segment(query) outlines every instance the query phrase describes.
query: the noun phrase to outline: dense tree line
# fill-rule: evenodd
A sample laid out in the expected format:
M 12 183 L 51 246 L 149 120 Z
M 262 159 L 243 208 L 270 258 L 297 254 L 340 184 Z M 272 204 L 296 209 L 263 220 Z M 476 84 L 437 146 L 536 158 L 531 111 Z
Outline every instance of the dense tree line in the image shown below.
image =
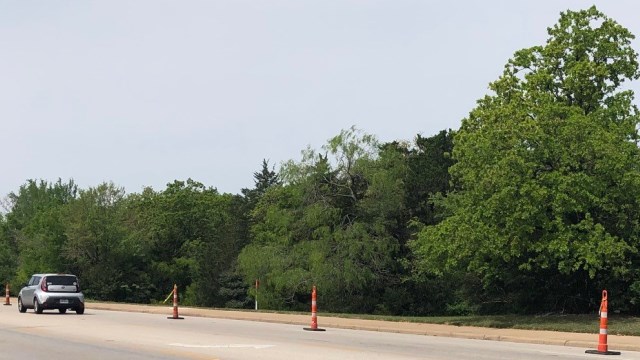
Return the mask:
M 307 310 L 311 285 L 318 285 L 324 311 L 401 314 L 408 315 L 502 312 L 584 312 L 596 310 L 601 288 L 609 288 L 611 305 L 622 311 L 637 313 L 640 300 L 640 156 L 638 145 L 639 112 L 623 82 L 640 78 L 636 52 L 630 47 L 632 33 L 593 8 L 587 10 L 563 12 L 545 44 L 516 52 L 499 79 L 489 85 L 492 93 L 481 99 L 457 132 L 448 130 L 429 137 L 418 135 L 411 141 L 381 143 L 373 136 L 353 127 L 340 132 L 319 149 L 304 149 L 301 159 L 288 161 L 277 171 L 266 160 L 254 175 L 254 187 L 237 194 L 223 194 L 194 180 L 175 181 L 159 192 L 151 188 L 130 195 L 112 182 L 81 190 L 74 182 L 30 180 L 6 197 L 6 212 L 0 216 L 0 279 L 19 285 L 35 272 L 71 272 L 80 275 L 88 298 L 147 303 L 162 300 L 175 282 L 185 289 L 182 303 L 205 306 L 250 308 L 255 295 L 254 282 L 260 280 L 259 292 L 261 308 Z

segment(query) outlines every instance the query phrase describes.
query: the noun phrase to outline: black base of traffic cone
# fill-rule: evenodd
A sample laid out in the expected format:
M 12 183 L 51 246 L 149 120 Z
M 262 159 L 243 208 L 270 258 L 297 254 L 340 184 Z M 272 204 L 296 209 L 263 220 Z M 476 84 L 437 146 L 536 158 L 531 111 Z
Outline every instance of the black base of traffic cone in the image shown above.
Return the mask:
M 584 352 L 589 354 L 606 355 L 621 355 L 621 352 L 613 351 L 606 351 L 604 352 L 596 350 L 587 350 Z
M 173 319 L 182 320 L 185 318 L 181 317 L 177 317 L 169 316 L 171 317 L 167 317 L 167 319 Z
M 310 331 L 326 331 L 326 329 L 318 328 L 303 328 L 303 330 Z

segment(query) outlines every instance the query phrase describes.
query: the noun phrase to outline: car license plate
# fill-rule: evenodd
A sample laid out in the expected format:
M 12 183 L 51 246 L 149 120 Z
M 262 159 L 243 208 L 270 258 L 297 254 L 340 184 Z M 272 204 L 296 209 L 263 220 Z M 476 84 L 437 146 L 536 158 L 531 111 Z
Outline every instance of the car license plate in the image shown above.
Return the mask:
M 69 300 L 67 299 L 62 299 L 58 302 L 61 304 L 68 304 L 69 302 Z

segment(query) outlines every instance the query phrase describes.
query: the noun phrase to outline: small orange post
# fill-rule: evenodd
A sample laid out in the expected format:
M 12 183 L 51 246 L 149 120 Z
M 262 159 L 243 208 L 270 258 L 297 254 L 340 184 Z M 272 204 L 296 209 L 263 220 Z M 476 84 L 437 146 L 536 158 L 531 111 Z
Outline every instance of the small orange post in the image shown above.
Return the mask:
M 317 317 L 317 294 L 316 287 L 314 284 L 312 291 L 312 299 L 311 310 L 312 314 L 311 327 L 309 328 L 303 328 L 304 330 L 311 331 L 325 331 L 325 329 L 318 328 Z
M 179 317 L 178 312 L 178 291 L 177 284 L 174 284 L 173 293 L 173 316 L 169 317 L 166 318 L 171 319 L 184 319 L 183 317 Z
M 6 299 L 4 304 L 5 306 L 10 305 L 11 305 L 10 298 L 10 288 L 9 283 L 6 283 L 5 291 Z
M 619 355 L 622 353 L 615 351 L 609 351 L 607 342 L 608 330 L 608 298 L 607 291 L 603 290 L 602 294 L 602 298 L 600 308 L 600 321 L 599 340 L 597 350 L 586 350 L 585 352 L 590 354 L 609 355 Z

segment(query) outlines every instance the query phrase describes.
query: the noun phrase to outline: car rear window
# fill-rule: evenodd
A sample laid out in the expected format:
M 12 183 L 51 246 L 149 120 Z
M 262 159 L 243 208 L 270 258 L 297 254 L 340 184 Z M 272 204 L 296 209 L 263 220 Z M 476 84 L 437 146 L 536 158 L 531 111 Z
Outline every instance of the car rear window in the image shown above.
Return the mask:
M 77 278 L 74 276 L 47 276 L 46 279 L 47 285 L 64 285 L 66 286 L 77 285 Z

